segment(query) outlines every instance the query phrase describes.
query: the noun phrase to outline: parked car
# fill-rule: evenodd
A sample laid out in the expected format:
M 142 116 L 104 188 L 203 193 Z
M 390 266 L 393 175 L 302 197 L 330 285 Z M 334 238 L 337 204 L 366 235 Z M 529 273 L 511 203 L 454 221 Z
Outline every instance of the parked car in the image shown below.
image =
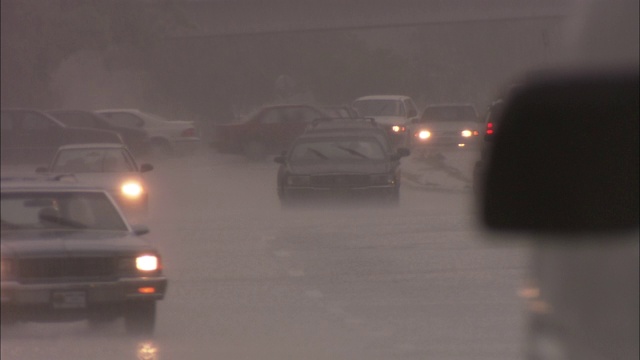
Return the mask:
M 322 110 L 310 105 L 275 105 L 263 107 L 238 122 L 215 125 L 213 146 L 221 153 L 238 153 L 246 155 L 251 160 L 261 160 L 270 154 L 276 154 L 288 148 L 296 138 L 304 132 L 306 127 L 315 119 L 329 117 Z
M 128 216 L 135 217 L 145 215 L 148 210 L 148 188 L 142 174 L 152 170 L 153 166 L 145 163 L 139 166 L 127 148 L 121 144 L 77 144 L 63 146 L 58 149 L 49 167 L 41 167 L 35 170 L 39 173 L 60 174 L 73 174 L 77 180 L 100 187 L 108 191 Z
M 137 155 L 143 155 L 148 153 L 151 146 L 150 139 L 146 131 L 142 129 L 116 125 L 112 124 L 100 115 L 90 111 L 78 110 L 62 110 L 50 110 L 46 112 L 67 126 L 74 127 L 99 129 L 113 131 L 119 134 L 122 138 L 125 144 L 131 152 Z
M 361 97 L 355 100 L 352 105 L 360 116 L 373 118 L 382 126 L 387 130 L 395 146 L 409 146 L 409 127 L 412 121 L 418 117 L 418 110 L 413 100 L 409 96 L 395 95 L 376 95 Z
M 400 185 L 400 169 L 397 163 L 401 157 L 409 154 L 401 150 L 396 153 L 391 154 L 384 149 L 378 138 L 372 135 L 362 135 L 349 133 L 341 134 L 334 133 L 310 132 L 299 137 L 286 153 L 273 159 L 280 164 L 277 179 L 277 192 L 282 205 L 286 206 L 306 201 L 343 200 L 371 200 L 394 204 L 399 203 Z
M 37 163 L 44 164 L 50 162 L 53 155 L 58 148 L 63 145 L 89 142 L 96 143 L 122 143 L 123 139 L 117 132 L 102 130 L 68 127 L 58 120 L 41 111 L 30 109 L 4 109 L 0 110 L 1 138 L 0 144 L 2 162 L 23 163 Z
M 413 148 L 429 149 L 445 147 L 467 147 L 477 145 L 481 129 L 481 124 L 475 108 L 472 104 L 434 104 L 426 107 L 421 117 L 412 121 L 411 132 L 411 144 Z
M 148 334 L 153 332 L 156 320 L 156 301 L 163 299 L 168 282 L 162 271 L 162 262 L 158 250 L 141 236 L 149 232 L 145 226 L 131 226 L 124 217 L 116 204 L 107 192 L 99 188 L 85 186 L 57 177 L 27 179 L 23 178 L 12 179 L 4 173 L 1 185 L 1 236 L 0 241 L 1 271 L 1 319 L 4 326 L 20 321 L 44 322 L 88 320 L 91 325 L 99 325 L 124 316 L 126 332 L 133 334 Z
M 163 155 L 167 155 L 180 154 L 181 155 L 193 153 L 200 145 L 200 140 L 199 133 L 192 121 L 171 121 L 156 115 L 133 109 L 106 109 L 96 111 L 96 113 L 102 116 L 111 124 L 117 126 L 142 129 L 148 133 L 153 150 Z

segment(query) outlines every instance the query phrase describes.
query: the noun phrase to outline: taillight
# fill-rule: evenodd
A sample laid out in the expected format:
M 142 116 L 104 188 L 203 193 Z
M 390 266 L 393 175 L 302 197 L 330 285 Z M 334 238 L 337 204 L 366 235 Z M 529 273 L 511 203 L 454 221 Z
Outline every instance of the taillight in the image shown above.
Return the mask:
M 492 122 L 488 122 L 486 128 L 486 134 L 490 135 L 494 133 L 493 124 Z
M 181 132 L 181 136 L 184 137 L 195 137 L 197 136 L 195 128 L 189 128 Z

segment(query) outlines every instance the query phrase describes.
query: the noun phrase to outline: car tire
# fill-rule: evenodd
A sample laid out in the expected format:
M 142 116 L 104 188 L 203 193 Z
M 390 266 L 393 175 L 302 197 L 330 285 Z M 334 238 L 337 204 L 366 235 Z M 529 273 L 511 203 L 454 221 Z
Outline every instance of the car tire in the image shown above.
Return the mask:
M 128 334 L 135 335 L 149 335 L 153 333 L 156 321 L 156 301 L 136 301 L 127 304 L 124 317 L 125 323 L 125 329 Z
M 243 144 L 243 151 L 248 160 L 255 161 L 264 161 L 266 158 L 266 148 L 264 144 L 258 141 L 249 141 Z

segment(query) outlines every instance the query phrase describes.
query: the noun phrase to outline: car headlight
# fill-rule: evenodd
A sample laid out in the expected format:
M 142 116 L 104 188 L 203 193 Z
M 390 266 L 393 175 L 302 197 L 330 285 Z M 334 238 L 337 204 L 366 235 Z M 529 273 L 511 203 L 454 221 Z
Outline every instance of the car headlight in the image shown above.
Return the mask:
M 140 197 L 143 193 L 144 190 L 142 186 L 137 182 L 133 181 L 128 181 L 130 182 L 125 182 L 121 187 L 121 193 L 125 196 L 129 198 L 136 198 Z
M 309 176 L 289 176 L 287 179 L 287 183 L 288 185 L 297 186 L 306 186 L 310 185 L 311 181 L 311 177 Z
M 471 137 L 473 135 L 472 131 L 468 130 L 463 130 L 461 133 L 462 136 L 465 137 Z
M 402 132 L 403 132 L 407 129 L 403 126 L 395 125 L 391 127 L 392 131 L 397 133 Z
M 431 135 L 430 131 L 426 130 L 421 130 L 415 134 L 416 137 L 421 140 L 425 140 L 431 137 Z
M 158 270 L 159 266 L 159 264 L 158 257 L 154 255 L 142 255 L 137 257 L 135 262 L 136 264 L 136 269 L 142 271 L 153 271 Z

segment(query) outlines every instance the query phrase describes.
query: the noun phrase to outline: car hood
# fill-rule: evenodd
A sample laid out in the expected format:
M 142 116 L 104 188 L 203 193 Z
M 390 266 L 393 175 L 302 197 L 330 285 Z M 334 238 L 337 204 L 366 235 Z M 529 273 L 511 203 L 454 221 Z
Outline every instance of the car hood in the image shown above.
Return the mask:
M 150 251 L 156 250 L 142 238 L 125 231 L 69 230 L 21 230 L 19 231 L 8 231 L 2 232 L 2 239 L 0 250 L 3 256 L 20 257 L 27 257 L 53 255 L 86 254 L 113 254 Z
M 431 131 L 449 131 L 460 130 L 458 131 L 467 130 L 478 130 L 479 126 L 478 122 L 470 121 L 453 121 L 451 122 L 434 122 L 422 123 L 414 125 L 414 129 L 427 129 Z
M 376 161 L 362 162 L 325 163 L 303 164 L 290 164 L 288 167 L 290 174 L 309 175 L 332 174 L 376 174 L 390 172 L 392 165 L 387 161 Z

